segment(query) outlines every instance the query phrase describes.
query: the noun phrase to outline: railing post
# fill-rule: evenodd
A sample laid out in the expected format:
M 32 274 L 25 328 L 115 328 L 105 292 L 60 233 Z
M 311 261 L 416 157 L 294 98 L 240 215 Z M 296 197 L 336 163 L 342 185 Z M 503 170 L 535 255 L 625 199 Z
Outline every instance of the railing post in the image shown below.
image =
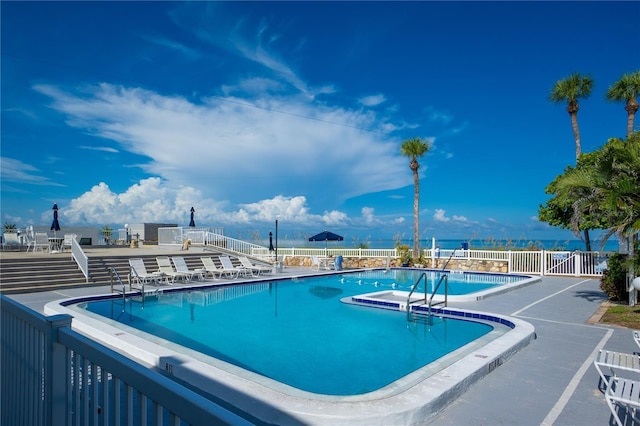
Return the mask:
M 70 328 L 72 319 L 71 315 L 55 315 L 47 318 L 47 338 L 45 351 L 47 351 L 45 371 L 45 411 L 46 415 L 45 424 L 68 424 L 68 412 L 66 402 L 67 392 L 69 384 L 69 377 L 70 372 L 66 360 L 66 348 L 58 342 L 58 331 L 62 328 Z
M 576 277 L 581 275 L 581 264 L 582 256 L 580 251 L 574 251 L 573 256 L 574 254 L 574 267 L 575 275 Z
M 541 263 L 540 261 L 541 269 L 541 276 L 545 276 L 545 273 L 547 269 L 546 254 L 544 249 L 540 251 L 541 255 Z

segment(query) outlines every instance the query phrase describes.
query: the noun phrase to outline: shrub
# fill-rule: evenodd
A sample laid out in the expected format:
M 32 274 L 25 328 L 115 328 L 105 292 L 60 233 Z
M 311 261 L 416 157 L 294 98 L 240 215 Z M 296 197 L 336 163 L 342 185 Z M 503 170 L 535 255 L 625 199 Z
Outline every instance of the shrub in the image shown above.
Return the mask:
M 608 267 L 604 272 L 601 280 L 600 289 L 604 292 L 614 301 L 622 301 L 628 299 L 628 293 L 626 290 L 626 274 L 627 270 L 625 266 L 627 256 L 616 253 L 611 255 L 608 261 Z

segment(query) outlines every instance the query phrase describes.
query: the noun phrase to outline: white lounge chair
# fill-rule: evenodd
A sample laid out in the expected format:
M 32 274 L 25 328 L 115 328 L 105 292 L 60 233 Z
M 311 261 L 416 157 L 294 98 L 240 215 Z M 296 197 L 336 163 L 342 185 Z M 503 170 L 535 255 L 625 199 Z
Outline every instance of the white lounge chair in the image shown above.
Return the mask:
M 24 242 L 26 246 L 26 251 L 33 250 L 35 242 L 35 234 L 33 230 L 33 226 L 30 226 L 25 229 L 24 238 Z
M 605 399 L 618 426 L 622 426 L 625 424 L 631 424 L 635 425 L 640 422 L 635 416 L 637 408 L 640 408 L 640 382 L 628 379 L 613 376 L 605 393 Z M 624 423 L 619 414 L 622 410 L 624 414 Z
M 242 274 L 246 276 L 252 273 L 249 269 L 242 267 L 238 267 L 234 266 L 229 256 L 218 256 L 224 270 L 236 270 L 238 275 Z
M 134 287 L 143 289 L 145 284 L 158 284 L 161 280 L 163 276 L 161 272 L 155 272 L 151 273 L 147 272 L 144 262 L 142 258 L 129 259 L 130 271 L 129 269 L 128 279 L 130 288 Z
M 17 249 L 19 252 L 21 249 L 21 244 L 17 233 L 9 232 L 5 232 L 3 235 L 3 241 L 2 246 L 3 250 L 7 250 L 9 248 Z
M 208 273 L 212 274 L 213 278 L 215 278 L 217 274 L 221 279 L 222 275 L 226 275 L 230 277 L 238 277 L 238 271 L 234 270 L 230 270 L 230 271 L 222 269 L 217 267 L 214 261 L 211 257 L 200 257 L 204 267 L 203 269 Z
M 245 256 L 239 256 L 238 258 L 244 268 L 249 269 L 252 273 L 252 275 L 258 275 L 261 273 L 265 274 L 272 272 L 272 268 L 262 265 L 254 264 Z
M 35 252 L 39 250 L 44 252 L 45 251 L 49 252 L 50 248 L 50 244 L 49 242 L 48 235 L 45 233 L 36 233 L 35 236 L 35 241 L 33 247 L 33 251 Z
M 183 273 L 187 275 L 189 280 L 193 279 L 193 277 L 197 276 L 199 280 L 203 280 L 203 270 L 199 269 L 191 270 L 186 263 L 184 257 L 172 257 L 171 259 L 175 267 L 175 270 L 179 273 Z
M 156 261 L 160 272 L 162 272 L 164 276 L 166 276 L 168 281 L 170 279 L 172 284 L 177 279 L 182 279 L 187 282 L 189 276 L 188 274 L 179 272 L 174 269 L 169 258 L 170 257 L 163 256 L 161 257 L 156 257 Z
M 602 369 L 607 367 L 611 373 L 611 377 L 616 377 L 616 370 L 629 371 L 640 373 L 640 356 L 638 355 L 611 351 L 604 350 L 600 350 L 595 359 L 594 364 L 605 386 L 608 387 L 609 380 Z
M 315 270 L 318 271 L 320 270 L 320 261 L 318 257 L 318 256 L 311 255 L 311 270 Z
M 640 330 L 633 330 L 633 332 L 632 332 L 635 343 L 640 347 Z

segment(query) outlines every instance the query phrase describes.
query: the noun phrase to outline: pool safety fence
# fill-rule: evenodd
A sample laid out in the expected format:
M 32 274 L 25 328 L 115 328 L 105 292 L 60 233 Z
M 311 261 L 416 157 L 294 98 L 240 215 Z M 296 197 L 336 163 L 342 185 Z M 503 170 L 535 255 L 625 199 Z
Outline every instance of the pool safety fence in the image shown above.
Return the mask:
M 46 426 L 54 424 L 97 425 L 121 424 L 138 425 L 191 424 L 219 424 L 250 425 L 246 420 L 155 371 L 141 365 L 71 329 L 72 316 L 58 315 L 46 317 L 0 294 L 1 325 L 0 402 L 0 425 L 37 425 Z

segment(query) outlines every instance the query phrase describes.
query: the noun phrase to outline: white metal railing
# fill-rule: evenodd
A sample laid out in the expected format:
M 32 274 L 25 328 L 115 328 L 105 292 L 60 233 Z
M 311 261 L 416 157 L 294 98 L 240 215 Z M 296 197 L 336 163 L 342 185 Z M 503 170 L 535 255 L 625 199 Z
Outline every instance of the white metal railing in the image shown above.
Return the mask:
M 492 250 L 454 249 L 430 249 L 422 249 L 422 258 L 433 263 L 437 259 L 447 259 L 458 260 L 503 262 L 507 264 L 509 273 L 575 276 L 601 276 L 607 264 L 607 255 L 599 252 L 566 251 Z M 273 261 L 277 252 L 269 251 L 267 247 L 228 237 L 216 232 L 205 232 L 201 235 L 202 231 L 176 227 L 176 228 L 159 228 L 159 244 L 181 245 L 188 235 L 194 244 L 201 244 Z M 400 258 L 400 253 L 397 248 L 385 249 L 306 247 L 277 247 L 278 261 L 287 257 L 336 256 L 355 258 Z M 167 230 L 164 237 L 160 238 L 161 230 Z
M 76 263 L 85 277 L 87 283 L 90 277 L 89 270 L 88 257 L 80 245 L 76 238 L 71 238 L 71 252 L 72 258 Z
M 213 232 L 207 232 L 206 237 L 205 246 L 210 246 L 227 250 L 248 255 L 252 255 L 253 252 L 258 249 L 263 249 L 264 247 L 241 240 L 224 236 L 224 235 Z
M 45 426 L 54 424 L 67 425 L 102 425 L 117 424 L 140 425 L 219 424 L 250 425 L 247 421 L 213 402 L 154 371 L 138 364 L 118 353 L 70 329 L 72 317 L 68 315 L 43 316 L 0 294 L 1 325 L 0 331 L 2 364 L 0 362 L 0 424 L 13 425 L 19 424 Z

